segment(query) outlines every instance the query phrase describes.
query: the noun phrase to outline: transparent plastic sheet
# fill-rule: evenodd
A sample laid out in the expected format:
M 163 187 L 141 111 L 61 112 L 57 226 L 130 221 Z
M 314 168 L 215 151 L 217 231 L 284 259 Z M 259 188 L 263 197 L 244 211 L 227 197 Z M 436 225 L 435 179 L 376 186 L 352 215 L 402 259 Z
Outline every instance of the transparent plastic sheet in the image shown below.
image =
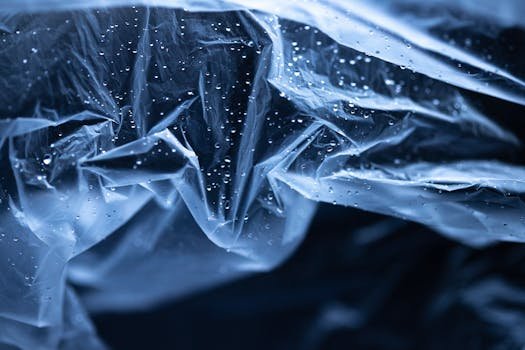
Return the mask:
M 493 38 L 510 26 L 522 26 L 519 1 L 509 3 L 501 15 L 488 18 L 494 4 L 487 2 L 473 9 L 472 1 L 415 5 L 413 1 L 379 2 L 332 1 L 215 1 L 137 2 L 137 8 L 124 1 L 44 1 L 0 2 L 0 217 L 2 272 L 0 279 L 0 342 L 27 349 L 104 347 L 96 338 L 83 308 L 93 312 L 142 308 L 253 272 L 271 269 L 291 254 L 304 236 L 318 201 L 350 206 L 419 222 L 466 244 L 481 246 L 500 241 L 524 241 L 524 168 L 516 161 L 520 156 L 520 137 L 500 125 L 496 115 L 487 115 L 473 106 L 472 95 L 493 99 L 495 104 L 525 105 L 524 66 L 506 60 L 504 43 L 498 44 Z M 86 289 L 78 303 L 69 283 Z M 434 11 L 446 4 L 450 12 Z

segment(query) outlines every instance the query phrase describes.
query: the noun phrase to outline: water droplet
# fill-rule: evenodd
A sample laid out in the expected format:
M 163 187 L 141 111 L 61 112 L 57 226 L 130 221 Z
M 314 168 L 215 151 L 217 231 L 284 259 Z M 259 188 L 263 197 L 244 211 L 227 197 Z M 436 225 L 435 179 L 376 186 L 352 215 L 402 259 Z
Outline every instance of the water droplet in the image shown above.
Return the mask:
M 52 160 L 52 156 L 48 154 L 46 154 L 43 159 L 43 164 L 46 165 L 47 165 L 51 164 Z

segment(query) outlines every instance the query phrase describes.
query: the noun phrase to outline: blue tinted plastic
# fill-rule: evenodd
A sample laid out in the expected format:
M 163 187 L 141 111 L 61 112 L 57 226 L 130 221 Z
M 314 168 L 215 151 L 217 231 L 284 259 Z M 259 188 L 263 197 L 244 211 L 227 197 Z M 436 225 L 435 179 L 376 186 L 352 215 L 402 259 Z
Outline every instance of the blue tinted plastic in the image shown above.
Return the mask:
M 499 46 L 483 47 L 449 29 L 466 25 L 466 33 L 489 40 L 492 34 L 512 26 L 523 26 L 521 1 L 509 2 L 505 12 L 489 1 L 439 2 L 422 6 L 412 1 L 387 2 L 307 1 L 145 1 L 132 6 L 126 1 L 0 1 L 0 342 L 25 349 L 102 348 L 84 311 L 140 309 L 257 271 L 268 271 L 289 256 L 301 241 L 319 201 L 349 206 L 419 222 L 468 245 L 481 246 L 500 241 L 525 241 L 525 169 L 500 154 L 518 154 L 520 139 L 473 105 L 471 95 L 482 96 L 501 103 L 525 104 L 524 68 L 500 58 Z M 452 13 L 433 11 L 444 4 L 480 20 L 474 29 Z M 80 303 L 68 284 L 87 288 Z

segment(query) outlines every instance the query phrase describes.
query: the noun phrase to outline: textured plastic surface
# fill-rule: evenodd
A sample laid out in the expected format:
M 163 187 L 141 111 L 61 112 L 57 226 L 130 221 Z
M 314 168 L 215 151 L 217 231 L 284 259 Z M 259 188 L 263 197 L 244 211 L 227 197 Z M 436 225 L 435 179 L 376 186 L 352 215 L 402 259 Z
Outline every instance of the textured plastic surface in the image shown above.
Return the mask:
M 445 235 L 476 247 L 499 241 L 525 241 L 524 168 L 508 162 L 519 147 L 519 139 L 472 106 L 466 96 L 471 93 L 519 105 L 525 104 L 525 84 L 519 74 L 524 69 L 498 58 L 500 47 L 479 49 L 467 36 L 458 44 L 443 40 L 453 22 L 467 26 L 461 19 L 403 1 L 394 4 L 340 1 L 148 1 L 137 7 L 101 7 L 130 4 L 122 1 L 76 1 L 0 1 L 0 325 L 0 343 L 31 349 L 104 347 L 97 339 L 82 307 L 91 311 L 141 308 L 255 271 L 269 270 L 288 256 L 301 241 L 319 201 L 355 207 L 423 223 Z M 493 32 L 512 25 L 522 26 L 522 18 L 510 11 L 477 25 L 475 34 L 487 41 Z M 469 1 L 453 5 L 478 17 L 491 13 L 491 1 L 475 9 Z M 87 288 L 80 304 L 66 281 Z M 517 0 L 511 10 L 523 7 Z M 502 153 L 512 156 L 497 160 Z

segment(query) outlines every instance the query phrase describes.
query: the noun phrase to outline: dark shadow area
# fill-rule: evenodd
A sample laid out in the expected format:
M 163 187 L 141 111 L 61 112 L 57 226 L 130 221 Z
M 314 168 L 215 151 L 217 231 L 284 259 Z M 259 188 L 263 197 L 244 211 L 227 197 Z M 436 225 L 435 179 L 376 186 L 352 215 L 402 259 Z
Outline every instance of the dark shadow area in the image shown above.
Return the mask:
M 94 317 L 101 336 L 113 349 L 144 349 L 152 346 L 157 349 L 348 349 L 519 349 L 525 313 L 525 298 L 518 290 L 524 287 L 525 246 L 512 244 L 504 244 L 483 249 L 473 249 L 449 240 L 418 225 L 346 208 L 322 205 L 306 239 L 293 257 L 275 271 L 257 275 L 162 306 L 152 311 L 128 314 L 108 314 Z

